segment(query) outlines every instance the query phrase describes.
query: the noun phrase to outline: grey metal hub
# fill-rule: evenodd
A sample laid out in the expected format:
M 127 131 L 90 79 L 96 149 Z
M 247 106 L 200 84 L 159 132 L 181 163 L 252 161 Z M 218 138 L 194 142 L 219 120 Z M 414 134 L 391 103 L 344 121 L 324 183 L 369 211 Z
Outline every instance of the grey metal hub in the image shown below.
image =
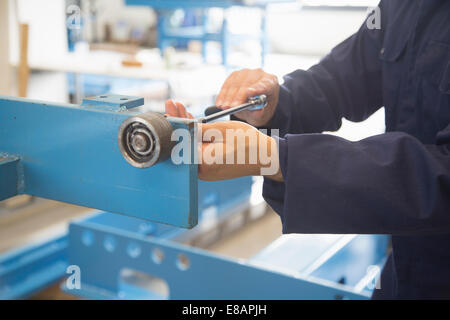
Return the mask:
M 149 132 L 146 131 L 142 129 L 138 129 L 132 133 L 130 141 L 131 147 L 135 152 L 139 154 L 144 156 L 149 154 L 153 149 L 154 145 L 154 139 Z
M 138 168 L 147 168 L 157 163 L 168 159 L 173 145 L 171 140 L 171 136 L 173 129 L 171 125 L 164 115 L 152 112 L 148 112 L 137 116 L 130 117 L 123 122 L 119 129 L 118 137 L 119 149 L 126 160 L 132 165 Z

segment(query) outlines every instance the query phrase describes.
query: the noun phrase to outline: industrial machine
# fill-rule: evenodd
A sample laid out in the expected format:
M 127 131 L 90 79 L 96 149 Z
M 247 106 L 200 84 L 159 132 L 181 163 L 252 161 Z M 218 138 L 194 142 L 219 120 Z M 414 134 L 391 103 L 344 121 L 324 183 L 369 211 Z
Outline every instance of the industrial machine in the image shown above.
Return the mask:
M 173 118 L 169 121 L 155 113 L 151 113 L 147 123 L 153 132 L 137 129 L 139 135 L 131 135 L 130 145 L 135 155 L 140 154 L 138 150 L 133 148 L 141 136 L 147 134 L 152 135 L 153 147 L 150 157 L 146 161 L 153 163 L 162 162 L 157 166 L 142 170 L 131 165 L 124 160 L 118 145 L 118 131 L 123 122 L 137 115 L 132 109 L 143 104 L 143 98 L 108 95 L 104 95 L 85 100 L 81 106 L 61 105 L 11 98 L 0 98 L 1 109 L 0 150 L 1 154 L 0 167 L 0 174 L 5 177 L 0 183 L 0 200 L 19 194 L 27 194 L 52 199 L 182 227 L 190 228 L 196 225 L 198 216 L 197 187 L 197 166 L 192 162 L 185 164 L 175 165 L 167 160 L 170 141 L 170 133 L 172 129 L 183 128 L 193 136 L 193 128 L 190 120 Z M 167 146 L 167 133 L 169 138 Z
M 194 141 L 194 125 L 198 120 L 165 117 L 156 113 L 139 112 L 143 98 L 125 96 L 104 95 L 85 99 L 81 105 L 66 105 L 0 96 L 0 201 L 18 194 L 27 194 L 98 209 L 89 216 L 72 222 L 64 235 L 12 251 L 0 257 L 0 299 L 24 298 L 59 280 L 64 291 L 78 296 L 99 299 L 367 299 L 375 287 L 379 269 L 384 263 L 388 242 L 387 236 L 357 235 L 284 235 L 248 261 L 225 258 L 188 245 L 211 241 L 211 235 L 219 235 L 231 217 L 240 217 L 240 222 L 265 211 L 250 201 L 253 180 L 248 178 L 219 182 L 198 182 L 194 143 L 185 155 L 189 161 L 174 164 L 169 157 L 173 144 L 171 133 L 180 128 L 188 133 L 184 138 Z M 81 270 L 78 281 L 71 274 Z

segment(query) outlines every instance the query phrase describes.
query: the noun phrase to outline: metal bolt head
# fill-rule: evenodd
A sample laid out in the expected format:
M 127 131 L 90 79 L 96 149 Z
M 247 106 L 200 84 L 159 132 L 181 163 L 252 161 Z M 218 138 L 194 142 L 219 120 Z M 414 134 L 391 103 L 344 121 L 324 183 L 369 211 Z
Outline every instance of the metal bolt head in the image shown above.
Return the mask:
M 132 147 L 138 152 L 144 152 L 148 150 L 150 145 L 150 142 L 146 135 L 145 135 L 142 133 L 138 133 L 134 135 L 133 136 L 131 142 Z
M 173 131 L 173 127 L 164 115 L 152 112 L 148 112 L 125 119 L 120 126 L 118 134 L 118 143 L 120 151 L 127 162 L 137 168 L 147 168 L 152 166 L 159 162 L 167 160 L 170 156 L 173 144 L 171 140 L 171 135 Z

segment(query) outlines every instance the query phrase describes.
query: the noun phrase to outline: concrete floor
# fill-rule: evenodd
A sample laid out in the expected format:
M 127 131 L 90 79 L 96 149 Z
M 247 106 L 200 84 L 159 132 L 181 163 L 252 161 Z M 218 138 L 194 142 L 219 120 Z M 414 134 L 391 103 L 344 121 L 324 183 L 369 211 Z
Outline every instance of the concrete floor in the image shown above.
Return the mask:
M 68 223 L 71 219 L 82 216 L 92 211 L 91 209 L 40 198 L 34 198 L 30 204 L 21 204 L 16 207 L 8 204 L 8 201 L 16 200 L 13 198 L 0 203 L 0 253 L 25 245 L 29 244 L 42 242 L 59 234 L 66 232 Z
M 270 212 L 261 218 L 245 226 L 241 229 L 235 232 L 229 236 L 210 246 L 207 249 L 212 252 L 230 257 L 237 258 L 247 259 L 251 257 L 269 244 L 274 240 L 281 236 L 281 222 L 279 216 L 274 211 L 270 210 Z

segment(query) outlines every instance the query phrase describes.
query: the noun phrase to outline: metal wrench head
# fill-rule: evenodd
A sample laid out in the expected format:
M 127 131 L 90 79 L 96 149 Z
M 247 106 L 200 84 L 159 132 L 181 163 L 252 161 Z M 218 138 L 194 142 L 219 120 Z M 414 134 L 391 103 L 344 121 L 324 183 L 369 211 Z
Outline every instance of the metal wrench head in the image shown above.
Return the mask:
M 266 95 L 263 94 L 263 95 L 252 97 L 251 97 L 248 99 L 249 103 L 254 103 L 255 105 L 247 110 L 258 110 L 262 109 L 267 106 L 267 99 Z

